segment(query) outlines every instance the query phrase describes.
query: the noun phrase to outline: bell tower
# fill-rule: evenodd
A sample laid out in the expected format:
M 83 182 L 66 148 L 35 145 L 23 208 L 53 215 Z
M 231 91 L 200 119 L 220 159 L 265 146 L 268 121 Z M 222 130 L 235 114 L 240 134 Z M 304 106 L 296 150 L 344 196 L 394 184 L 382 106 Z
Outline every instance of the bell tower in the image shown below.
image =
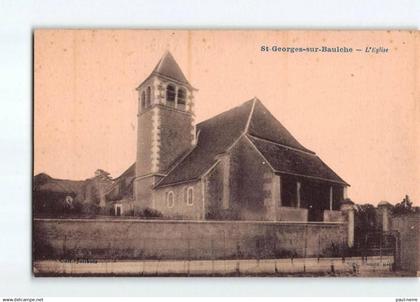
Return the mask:
M 167 51 L 160 60 L 150 75 L 137 87 L 138 95 L 138 125 L 137 146 L 136 177 L 134 181 L 134 197 L 137 210 L 147 208 L 153 208 L 153 186 L 165 175 L 175 162 L 179 159 L 195 145 L 196 136 L 193 109 L 193 92 L 197 90 L 190 85 L 171 53 Z

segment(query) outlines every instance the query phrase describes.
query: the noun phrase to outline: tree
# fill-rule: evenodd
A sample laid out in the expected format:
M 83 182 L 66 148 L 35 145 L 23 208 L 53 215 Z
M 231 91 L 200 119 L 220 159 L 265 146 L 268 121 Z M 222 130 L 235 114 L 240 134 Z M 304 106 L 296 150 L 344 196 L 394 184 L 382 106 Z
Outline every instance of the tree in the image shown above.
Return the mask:
M 356 245 L 360 246 L 366 243 L 364 242 L 366 234 L 375 232 L 379 230 L 380 228 L 379 222 L 377 220 L 377 216 L 375 207 L 371 204 L 365 204 L 361 205 L 356 205 L 355 214 L 355 228 L 354 232 Z
M 114 182 L 112 178 L 110 177 L 110 173 L 105 171 L 101 169 L 97 169 L 94 173 L 94 175 L 92 178 L 86 179 L 84 186 L 84 190 L 85 202 L 97 205 L 103 207 L 105 206 L 105 194 L 110 187 Z
M 402 215 L 406 214 L 415 213 L 416 212 L 416 208 L 412 206 L 412 203 L 408 195 L 406 195 L 402 201 L 394 206 L 393 210 L 393 214 L 396 215 Z
M 113 180 L 109 172 L 107 172 L 101 169 L 97 169 L 95 172 L 95 176 L 93 179 L 93 181 L 95 185 L 98 196 L 97 196 L 99 200 L 99 206 L 100 208 L 104 208 L 106 204 L 106 200 L 105 195 L 106 193 L 113 183 Z
M 102 181 L 112 181 L 112 176 L 111 178 L 110 173 L 101 169 L 97 169 L 95 172 L 95 178 L 96 178 Z

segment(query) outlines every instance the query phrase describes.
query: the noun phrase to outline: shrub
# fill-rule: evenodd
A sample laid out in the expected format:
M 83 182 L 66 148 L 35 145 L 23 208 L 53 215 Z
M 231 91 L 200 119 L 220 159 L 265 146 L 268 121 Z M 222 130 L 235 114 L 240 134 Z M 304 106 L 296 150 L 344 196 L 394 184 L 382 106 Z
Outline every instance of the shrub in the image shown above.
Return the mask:
M 292 258 L 296 258 L 298 255 L 295 249 L 290 250 L 282 249 L 278 249 L 274 251 L 274 257 L 277 259 L 283 259 Z
M 162 213 L 159 211 L 154 209 L 148 208 L 147 208 L 142 211 L 142 216 L 146 218 L 156 218 L 163 217 Z

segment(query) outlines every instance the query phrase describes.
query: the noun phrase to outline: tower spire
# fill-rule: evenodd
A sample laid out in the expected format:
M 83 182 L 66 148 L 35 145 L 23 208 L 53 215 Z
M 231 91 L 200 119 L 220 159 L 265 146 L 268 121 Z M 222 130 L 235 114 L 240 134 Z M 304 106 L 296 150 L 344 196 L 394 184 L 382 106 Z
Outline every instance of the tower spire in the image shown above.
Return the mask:
M 184 84 L 190 85 L 188 81 L 183 73 L 181 69 L 170 52 L 170 51 L 167 50 L 162 57 L 154 69 L 152 73 L 153 74 L 160 75 Z

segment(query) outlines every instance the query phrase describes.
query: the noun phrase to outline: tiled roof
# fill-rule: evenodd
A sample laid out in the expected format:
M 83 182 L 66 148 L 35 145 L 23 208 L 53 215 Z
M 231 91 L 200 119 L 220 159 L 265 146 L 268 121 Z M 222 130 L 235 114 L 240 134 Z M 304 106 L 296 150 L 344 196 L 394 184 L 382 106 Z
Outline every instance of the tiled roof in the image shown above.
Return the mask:
M 275 118 L 259 100 L 256 100 L 255 105 L 252 116 L 250 122 L 248 132 L 251 135 L 262 138 L 305 151 L 314 153 L 307 149 L 299 143 L 283 125 Z
M 254 99 L 246 102 L 241 105 L 207 120 L 197 125 L 198 137 L 198 142 L 194 149 L 164 177 L 157 187 L 178 183 L 197 180 L 216 163 L 216 155 L 224 152 L 245 132 L 257 148 L 276 171 L 286 173 L 322 179 L 347 185 L 348 184 L 333 171 L 313 152 L 301 145 L 290 133 L 265 107 L 258 99 Z
M 280 144 L 257 138 L 250 136 L 248 136 L 251 141 L 269 163 L 276 172 L 300 176 L 304 176 L 348 185 L 343 179 L 342 179 L 319 158 L 316 154 L 308 152 L 304 152 L 296 149 L 292 149 Z

